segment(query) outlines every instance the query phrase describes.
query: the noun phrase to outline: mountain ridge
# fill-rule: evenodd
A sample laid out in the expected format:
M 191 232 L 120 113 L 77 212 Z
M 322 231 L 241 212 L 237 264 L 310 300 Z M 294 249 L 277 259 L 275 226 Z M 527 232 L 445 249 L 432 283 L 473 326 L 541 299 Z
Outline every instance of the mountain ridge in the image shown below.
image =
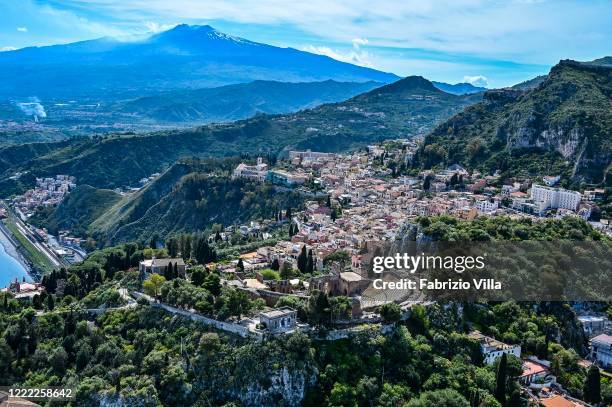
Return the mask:
M 435 125 L 463 108 L 480 100 L 480 95 L 457 96 L 438 90 L 421 78 L 408 77 L 395 86 L 378 88 L 361 94 L 342 102 L 325 104 L 314 108 L 283 115 L 262 115 L 232 123 L 207 125 L 192 129 L 166 131 L 147 134 L 132 134 L 72 140 L 63 144 L 45 144 L 36 148 L 5 147 L 0 153 L 19 158 L 6 163 L 3 170 L 5 179 L 20 171 L 27 170 L 36 175 L 67 174 L 76 176 L 78 181 L 99 188 L 113 188 L 133 185 L 140 179 L 163 169 L 183 156 L 228 156 L 244 154 L 273 155 L 285 154 L 290 149 L 309 149 L 328 151 L 342 151 L 363 146 L 381 139 L 408 138 L 425 133 Z M 412 87 L 416 84 L 426 89 Z
M 549 74 L 536 86 L 525 90 L 509 88 L 485 92 L 483 101 L 467 108 L 439 125 L 426 137 L 415 165 L 426 168 L 436 165 L 459 163 L 467 167 L 480 169 L 489 172 L 499 169 L 507 176 L 522 174 L 526 176 L 546 173 L 563 175 L 566 182 L 586 182 L 598 184 L 609 182 L 609 166 L 612 159 L 612 147 L 610 137 L 612 133 L 612 67 L 569 60 L 562 60 L 550 70 Z
M 442 82 L 432 81 L 433 85 L 439 89 L 448 93 L 459 95 L 470 94 L 482 92 L 486 91 L 488 88 L 484 87 L 475 86 L 470 83 L 461 83 L 451 84 Z
M 31 47 L 0 53 L 0 98 L 36 96 L 43 97 L 95 97 L 123 97 L 152 90 L 190 89 L 248 82 L 259 79 L 285 81 L 318 81 L 332 79 L 340 81 L 359 82 L 375 81 L 387 83 L 399 79 L 396 75 L 335 60 L 329 57 L 289 48 L 283 48 L 255 42 L 221 33 L 209 26 L 196 26 L 180 25 L 172 29 L 152 35 L 148 38 L 128 41 L 121 41 L 107 37 L 67 44 L 39 47 Z
M 142 97 L 131 101 L 120 103 L 118 109 L 132 117 L 135 113 L 142 118 L 171 123 L 196 122 L 204 123 L 229 121 L 246 119 L 260 113 L 275 114 L 289 113 L 327 103 L 339 102 L 382 85 L 380 82 L 340 82 L 329 79 L 321 82 L 284 82 L 257 80 L 250 83 L 226 85 L 221 87 L 190 90 L 181 90 L 150 96 Z

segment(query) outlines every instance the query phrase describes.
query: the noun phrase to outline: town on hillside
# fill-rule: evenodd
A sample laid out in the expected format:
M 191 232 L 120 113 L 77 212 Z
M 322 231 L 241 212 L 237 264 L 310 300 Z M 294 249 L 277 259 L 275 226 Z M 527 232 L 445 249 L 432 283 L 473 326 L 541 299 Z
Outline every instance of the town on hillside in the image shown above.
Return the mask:
M 365 324 L 382 324 L 382 330 L 395 320 L 380 308 L 395 301 L 368 291 L 371 280 L 361 265 L 363 249 L 373 242 L 393 241 L 405 225 L 419 218 L 443 215 L 466 220 L 487 217 L 529 218 L 536 222 L 552 218 L 577 217 L 585 220 L 602 233 L 612 236 L 609 222 L 596 217 L 598 203 L 603 197 L 603 189 L 567 190 L 556 186 L 561 177 L 552 175 L 534 179 L 516 179 L 508 183 L 497 175 L 485 175 L 469 171 L 456 164 L 440 170 L 408 174 L 404 171 L 419 145 L 415 140 L 395 140 L 375 145 L 347 154 L 306 151 L 289 151 L 288 158 L 270 166 L 258 157 L 255 163 L 242 162 L 232 172 L 232 177 L 277 186 L 279 193 L 288 190 L 298 191 L 309 198 L 302 208 L 285 208 L 271 221 L 225 226 L 207 238 L 205 245 L 230 241 L 235 234 L 274 244 L 257 244 L 249 251 L 242 251 L 232 258 L 218 260 L 211 256 L 199 257 L 205 262 L 198 264 L 198 259 L 176 255 L 181 251 L 153 243 L 149 256 L 138 263 L 139 278 L 145 287 L 144 292 L 132 291 L 125 306 L 135 305 L 135 300 L 146 301 L 170 313 L 182 315 L 228 333 L 257 338 L 301 332 L 319 335 L 319 326 L 300 315 L 295 303 L 312 301 L 322 295 L 335 304 L 326 326 L 325 337 L 330 340 L 346 338 Z M 178 278 L 194 280 L 202 268 L 219 276 L 218 284 L 240 291 L 259 304 L 259 311 L 220 320 L 197 308 L 190 308 L 163 297 L 155 287 L 158 279 L 167 280 Z M 62 250 L 80 252 L 82 240 L 63 230 L 58 237 L 50 236 L 46 230 L 26 225 L 30 217 L 35 216 L 36 208 L 59 204 L 75 186 L 76 180 L 65 174 L 38 180 L 36 188 L 12 199 L 2 213 L 5 218 L 9 210 L 43 244 L 61 258 L 70 259 Z M 518 379 L 527 394 L 543 405 L 587 405 L 569 395 L 551 372 L 551 362 L 530 355 L 523 358 L 523 372 Z M 588 358 L 579 361 L 587 367 L 595 363 L 605 368 L 611 365 L 612 324 L 605 315 L 584 311 L 579 316 L 586 336 L 590 338 Z M 491 364 L 504 353 L 522 358 L 520 346 L 505 343 L 474 330 L 470 335 L 480 343 L 485 364 Z M 30 299 L 45 291 L 44 284 L 14 281 L 2 291 L 13 293 L 16 299 Z M 397 319 L 408 319 L 414 306 L 428 306 L 427 301 L 403 300 L 397 304 Z M 288 228 L 288 235 L 279 234 L 279 228 Z

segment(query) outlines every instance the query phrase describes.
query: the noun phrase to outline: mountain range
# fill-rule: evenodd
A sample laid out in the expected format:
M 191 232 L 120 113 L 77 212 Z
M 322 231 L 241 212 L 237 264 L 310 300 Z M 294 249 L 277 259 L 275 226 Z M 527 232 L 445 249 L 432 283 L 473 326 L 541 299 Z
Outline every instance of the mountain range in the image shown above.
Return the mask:
M 290 48 L 283 48 L 255 42 L 222 33 L 209 26 L 192 26 L 181 24 L 172 29 L 145 38 L 134 40 L 113 39 L 108 37 L 67 44 L 41 47 L 31 47 L 0 53 L 0 99 L 12 99 L 36 96 L 41 99 L 127 99 L 177 89 L 195 89 L 261 80 L 289 82 L 303 82 L 333 80 L 347 82 L 364 82 L 373 81 L 387 83 L 399 79 L 396 75 L 338 61 L 328 57 Z
M 427 168 L 456 163 L 491 173 L 496 170 L 501 170 L 503 175 L 512 176 L 562 175 L 565 182 L 600 184 L 610 183 L 612 155 L 612 66 L 609 62 L 612 58 L 607 58 L 585 63 L 565 59 L 552 68 L 548 75 L 517 87 L 485 92 L 483 101 L 467 108 L 463 111 L 437 126 L 425 139 L 414 164 L 418 167 Z
M 477 86 L 475 86 L 470 83 L 464 83 L 450 84 L 442 82 L 432 81 L 432 84 L 437 88 L 445 92 L 457 95 L 472 94 L 486 91 L 488 88 Z
M 310 149 L 324 151 L 344 151 L 383 139 L 406 138 L 425 134 L 437 124 L 468 106 L 481 100 L 481 95 L 452 95 L 439 90 L 424 78 L 412 76 L 366 92 L 342 102 L 327 104 L 293 113 L 280 115 L 259 115 L 250 119 L 224 124 L 212 124 L 191 129 L 87 138 L 76 138 L 69 141 L 8 146 L 0 149 L 0 175 L 0 191 L 6 195 L 32 183 L 32 176 L 66 173 L 77 177 L 79 183 L 101 188 L 113 188 L 133 185 L 140 179 L 165 168 L 183 156 L 234 156 L 247 153 L 252 155 L 285 154 L 288 149 Z M 25 176 L 16 180 L 13 174 L 27 172 Z
M 300 196 L 287 196 L 287 201 L 273 201 L 275 194 L 263 187 L 231 181 L 227 175 L 239 159 L 210 160 L 180 159 L 185 156 L 206 157 L 234 157 L 240 154 L 274 156 L 292 148 L 325 151 L 344 151 L 381 140 L 425 135 L 423 144 L 412 160 L 413 169 L 442 167 L 455 163 L 490 173 L 500 169 L 503 179 L 519 176 L 561 175 L 563 184 L 581 182 L 600 185 L 608 182 L 612 152 L 610 137 L 612 133 L 612 67 L 602 64 L 583 63 L 566 60 L 553 67 L 549 74 L 528 85 L 460 96 L 444 92 L 422 77 L 409 77 L 371 90 L 340 103 L 331 103 L 289 114 L 263 115 L 233 123 L 202 126 L 196 129 L 65 141 L 61 143 L 37 143 L 0 149 L 1 191 L 24 189 L 34 176 L 67 173 L 76 176 L 80 187 L 40 222 L 52 230 L 67 227 L 105 243 L 113 243 L 146 237 L 156 230 L 163 234 L 206 228 L 216 222 L 230 223 L 268 214 L 275 209 L 257 204 L 260 200 L 236 203 L 254 194 L 268 196 L 276 205 L 300 203 Z M 164 171 L 162 175 L 137 193 L 121 196 L 105 188 L 133 185 L 138 179 L 157 171 Z M 17 179 L 10 175 L 30 171 Z M 223 202 L 224 210 L 212 210 Z
M 136 99 L 111 106 L 110 110 L 117 111 L 128 115 L 132 119 L 150 120 L 158 123 L 202 123 L 232 121 L 245 119 L 261 113 L 275 114 L 288 113 L 309 108 L 313 108 L 326 103 L 343 101 L 384 85 L 379 82 L 339 82 L 332 80 L 318 82 L 307 82 L 293 83 L 270 81 L 255 81 L 244 84 L 227 85 L 222 87 L 175 91 Z M 452 85 L 439 82 L 431 82 L 436 88 L 450 94 L 459 95 L 473 94 L 485 91 L 486 88 L 476 87 L 468 83 L 463 83 Z
M 246 119 L 261 113 L 276 114 L 289 113 L 331 102 L 338 102 L 399 79 L 396 75 L 338 61 L 328 57 L 288 48 L 275 47 L 224 34 L 209 26 L 190 26 L 184 25 L 144 38 L 116 39 L 109 37 L 67 44 L 28 48 L 0 53 L 0 145 L 42 141 L 56 141 L 77 136 L 124 132 L 145 132 Z M 466 83 L 452 85 L 434 81 L 434 86 L 448 93 L 459 95 L 477 93 L 485 90 Z

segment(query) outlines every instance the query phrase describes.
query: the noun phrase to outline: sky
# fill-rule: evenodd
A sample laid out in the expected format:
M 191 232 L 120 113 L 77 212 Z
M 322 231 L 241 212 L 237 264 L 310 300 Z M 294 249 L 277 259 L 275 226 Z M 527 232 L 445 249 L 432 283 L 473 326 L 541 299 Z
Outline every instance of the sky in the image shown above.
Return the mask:
M 612 0 L 307 0 L 55 0 L 0 0 L 0 50 L 65 43 L 105 36 L 128 38 L 162 31 L 180 23 L 195 24 L 208 24 L 223 32 L 255 41 L 327 55 L 340 60 L 401 75 L 421 75 L 429 79 L 452 83 L 467 82 L 482 86 L 499 87 L 511 85 L 545 73 L 561 59 L 590 60 L 612 54 Z

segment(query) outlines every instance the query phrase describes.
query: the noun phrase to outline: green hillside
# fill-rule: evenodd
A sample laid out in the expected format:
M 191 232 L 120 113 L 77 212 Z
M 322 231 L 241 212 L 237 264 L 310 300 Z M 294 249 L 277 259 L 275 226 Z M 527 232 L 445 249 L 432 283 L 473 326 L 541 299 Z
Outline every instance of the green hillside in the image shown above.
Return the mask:
M 155 234 L 165 236 L 172 233 L 204 230 L 215 224 L 239 224 L 254 219 L 272 219 L 279 209 L 300 206 L 303 200 L 298 193 L 278 193 L 274 187 L 240 179 L 232 180 L 229 175 L 237 161 L 233 159 L 225 160 L 208 160 L 188 159 L 175 164 L 147 186 L 137 192 L 122 197 L 112 191 L 95 189 L 88 186 L 80 187 L 73 191 L 66 200 L 38 223 L 51 229 L 70 228 L 84 236 L 92 236 L 101 243 L 105 244 L 149 238 Z
M 562 174 L 567 179 L 592 183 L 605 183 L 612 158 L 612 68 L 604 65 L 584 64 L 572 61 L 560 61 L 541 84 L 530 90 L 505 89 L 486 92 L 483 101 L 468 108 L 438 126 L 427 136 L 414 164 L 421 168 L 458 163 L 470 168 L 477 168 L 489 172 L 499 169 L 507 175 Z
M 73 233 L 79 235 L 86 235 L 89 225 L 96 219 L 104 214 L 104 212 L 121 199 L 121 195 L 111 190 L 101 189 L 97 189 L 87 185 L 81 185 L 71 192 L 61 204 L 50 212 L 49 216 L 42 222 L 36 218 L 33 222 L 41 222 L 51 233 L 56 234 L 59 230 L 68 229 Z
M 211 157 L 228 157 L 247 153 L 252 155 L 283 154 L 290 149 L 310 149 L 322 151 L 344 151 L 383 139 L 407 138 L 426 133 L 437 124 L 467 106 L 480 100 L 480 95 L 457 96 L 440 91 L 422 77 L 409 77 L 357 96 L 344 102 L 323 105 L 313 109 L 285 115 L 263 115 L 229 124 L 210 125 L 188 130 L 167 131 L 141 135 L 134 134 L 73 140 L 69 142 L 44 144 L 49 150 L 48 154 L 33 153 L 16 162 L 9 163 L 4 169 L 5 177 L 18 170 L 27 170 L 36 175 L 68 174 L 77 177 L 77 184 L 86 184 L 99 188 L 111 188 L 133 185 L 140 179 L 166 168 L 180 158 L 188 156 Z M 18 147 L 6 147 L 8 151 Z

